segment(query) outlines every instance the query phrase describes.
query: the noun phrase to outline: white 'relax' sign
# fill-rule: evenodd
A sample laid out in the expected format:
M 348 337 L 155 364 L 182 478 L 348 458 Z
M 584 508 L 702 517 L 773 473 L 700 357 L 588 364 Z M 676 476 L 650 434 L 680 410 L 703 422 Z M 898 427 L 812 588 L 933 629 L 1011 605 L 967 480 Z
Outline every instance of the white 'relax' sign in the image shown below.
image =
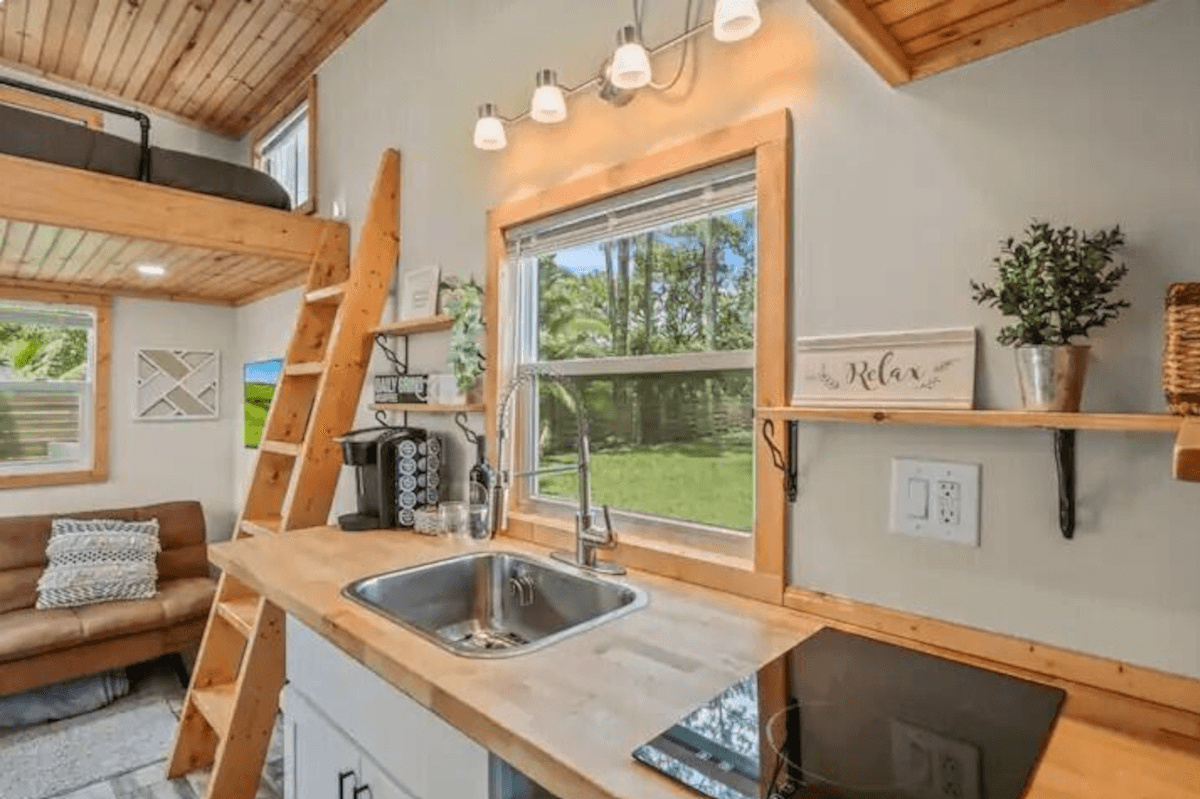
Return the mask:
M 974 327 L 958 329 L 798 338 L 792 405 L 801 406 L 834 407 L 882 407 L 972 409 L 974 404 L 976 336 Z

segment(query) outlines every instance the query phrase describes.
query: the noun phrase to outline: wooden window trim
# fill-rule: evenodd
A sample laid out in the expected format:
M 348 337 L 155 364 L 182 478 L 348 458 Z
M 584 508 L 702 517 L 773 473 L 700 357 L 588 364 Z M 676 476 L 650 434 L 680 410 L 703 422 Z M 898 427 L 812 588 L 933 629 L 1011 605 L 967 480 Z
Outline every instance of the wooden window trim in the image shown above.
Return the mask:
M 755 365 L 755 407 L 781 405 L 786 401 L 791 295 L 791 115 L 785 108 L 699 137 L 690 141 L 600 171 L 530 197 L 497 207 L 488 214 L 485 320 L 488 353 L 499 353 L 499 276 L 507 252 L 505 230 L 711 166 L 749 156 L 756 157 L 759 270 L 757 290 Z M 752 562 L 697 552 L 637 538 L 636 532 L 624 534 L 612 558 L 631 567 L 781 605 L 786 578 L 787 504 L 770 451 L 755 433 L 755 554 Z M 574 532 L 566 522 L 513 510 L 507 535 L 561 547 Z M 496 454 L 497 416 L 500 386 L 494 369 L 485 373 L 486 427 L 492 459 Z M 785 431 L 776 425 L 774 441 L 783 450 Z
M 47 291 L 7 287 L 0 289 L 2 298 L 56 305 L 69 304 L 96 308 L 94 395 L 93 402 L 93 456 L 91 469 L 21 475 L 0 476 L 0 489 L 13 489 L 107 482 L 109 471 L 109 441 L 112 333 L 111 328 L 111 298 L 102 295 L 65 291 Z
M 260 169 L 262 153 L 261 145 L 266 136 L 281 122 L 307 100 L 307 121 L 309 141 L 309 200 L 293 209 L 293 213 L 304 215 L 313 215 L 317 213 L 318 205 L 318 127 L 318 103 L 317 76 L 313 75 L 294 90 L 268 114 L 251 128 L 250 133 L 252 165 Z
M 81 123 L 88 128 L 94 130 L 104 130 L 103 115 L 101 111 L 54 98 L 28 92 L 9 86 L 0 86 L 0 103 L 18 107 Z

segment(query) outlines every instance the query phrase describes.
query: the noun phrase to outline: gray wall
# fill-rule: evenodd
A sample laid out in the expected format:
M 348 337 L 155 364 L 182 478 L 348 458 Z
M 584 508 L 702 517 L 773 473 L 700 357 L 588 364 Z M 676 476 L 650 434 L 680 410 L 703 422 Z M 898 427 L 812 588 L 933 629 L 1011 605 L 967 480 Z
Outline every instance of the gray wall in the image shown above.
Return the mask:
M 476 152 L 470 142 L 474 106 L 491 99 L 511 114 L 525 107 L 537 68 L 555 66 L 568 84 L 591 76 L 630 10 L 625 0 L 566 3 L 556 0 L 388 2 L 320 71 L 322 211 L 341 200 L 358 229 L 380 150 L 397 146 L 405 156 L 402 269 L 438 261 L 446 274 L 482 274 L 486 208 L 779 106 L 790 106 L 796 118 L 796 332 L 804 334 L 976 325 L 982 329 L 980 403 L 1010 408 L 1016 401 L 1009 355 L 993 342 L 999 319 L 969 303 L 967 278 L 986 274 L 998 240 L 1037 215 L 1090 228 L 1119 222 L 1129 230 L 1132 312 L 1098 337 L 1087 406 L 1109 410 L 1159 410 L 1160 300 L 1169 281 L 1200 277 L 1200 7 L 1192 0 L 1167 0 L 905 88 L 890 90 L 802 0 L 766 3 L 764 32 L 743 46 L 701 42 L 699 78 L 669 97 L 644 97 L 617 111 L 589 97 L 571 104 L 572 120 L 551 129 L 527 123 L 510 130 L 511 149 L 499 155 Z M 1057 536 L 1049 434 L 1029 431 L 875 430 L 830 426 L 805 430 L 802 494 L 792 522 L 792 580 L 801 585 L 1200 677 L 1200 524 L 1194 519 L 1200 488 L 1169 480 L 1169 436 L 1084 434 L 1080 446 L 1081 532 L 1073 544 Z M 982 549 L 962 549 L 888 537 L 886 530 L 888 463 L 896 455 L 959 459 L 984 464 Z M 679 28 L 683 1 L 651 3 L 646 38 L 659 42 Z M 417 364 L 434 367 L 444 355 L 444 339 L 415 346 Z M 658 67 L 666 76 L 677 58 L 670 54 Z

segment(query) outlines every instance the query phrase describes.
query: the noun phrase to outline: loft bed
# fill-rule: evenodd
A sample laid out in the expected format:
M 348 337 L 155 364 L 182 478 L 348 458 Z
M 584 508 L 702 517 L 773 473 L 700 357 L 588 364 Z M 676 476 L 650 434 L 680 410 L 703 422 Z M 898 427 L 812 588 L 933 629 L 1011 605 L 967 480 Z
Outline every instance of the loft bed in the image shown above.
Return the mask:
M 0 228 L 0 295 L 5 288 L 79 292 L 231 305 L 239 305 L 302 284 L 312 270 L 317 287 L 339 282 L 349 271 L 349 229 L 344 223 L 287 212 L 286 192 L 267 175 L 248 168 L 150 146 L 150 121 L 145 114 L 1 77 L 0 85 L 135 119 L 141 128 L 141 142 L 114 137 L 86 126 L 8 105 L 0 96 Z M 135 267 L 143 264 L 162 266 L 167 274 L 158 278 L 141 276 Z
M 144 113 L 0 76 L 0 85 L 129 118 L 137 122 L 141 133 L 139 143 L 42 112 L 6 105 L 0 99 L 0 153 L 103 173 L 290 211 L 291 201 L 285 189 L 269 175 L 249 167 L 150 145 L 150 118 Z

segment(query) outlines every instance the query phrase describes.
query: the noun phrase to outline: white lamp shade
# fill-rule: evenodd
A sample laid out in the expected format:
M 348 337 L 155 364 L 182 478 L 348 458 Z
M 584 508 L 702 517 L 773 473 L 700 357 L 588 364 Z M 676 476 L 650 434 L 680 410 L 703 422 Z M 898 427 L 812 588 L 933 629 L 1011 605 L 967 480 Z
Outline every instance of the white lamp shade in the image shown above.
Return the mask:
M 648 53 L 642 44 L 635 42 L 628 42 L 620 46 L 615 52 L 611 67 L 611 83 L 619 89 L 632 90 L 643 88 L 652 81 L 652 70 Z
M 568 115 L 564 93 L 560 87 L 555 85 L 544 85 L 536 88 L 531 101 L 531 118 L 540 123 L 551 124 L 564 121 Z
M 736 42 L 753 36 L 761 26 L 761 17 L 757 0 L 717 0 L 713 21 L 714 38 L 722 42 Z
M 474 134 L 474 145 L 481 150 L 494 151 L 504 149 L 507 145 L 507 138 L 503 123 L 500 119 L 494 116 L 482 116 L 477 121 Z

